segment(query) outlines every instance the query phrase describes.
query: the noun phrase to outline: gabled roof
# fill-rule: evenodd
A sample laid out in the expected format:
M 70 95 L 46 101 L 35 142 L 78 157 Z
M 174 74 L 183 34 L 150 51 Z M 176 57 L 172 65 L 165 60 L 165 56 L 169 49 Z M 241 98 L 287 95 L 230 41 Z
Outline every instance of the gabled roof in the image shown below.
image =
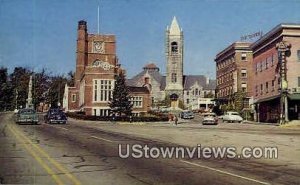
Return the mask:
M 161 84 L 160 89 L 163 90 L 164 90 L 166 85 L 165 86 L 166 82 L 164 81 L 166 81 L 164 76 L 162 76 L 158 70 L 144 70 L 132 78 L 127 80 L 127 82 L 126 80 L 127 85 L 132 86 L 138 86 L 138 81 L 140 81 L 140 79 L 144 76 L 145 76 L 146 73 L 159 83 Z
M 183 84 L 184 82 L 184 89 L 187 90 L 191 88 L 195 83 L 198 83 L 200 87 L 201 86 L 204 88 L 202 89 L 209 90 L 214 90 L 216 86 L 216 80 L 208 80 L 209 83 L 207 85 L 207 78 L 203 75 L 185 75 L 183 79 L 184 80 Z

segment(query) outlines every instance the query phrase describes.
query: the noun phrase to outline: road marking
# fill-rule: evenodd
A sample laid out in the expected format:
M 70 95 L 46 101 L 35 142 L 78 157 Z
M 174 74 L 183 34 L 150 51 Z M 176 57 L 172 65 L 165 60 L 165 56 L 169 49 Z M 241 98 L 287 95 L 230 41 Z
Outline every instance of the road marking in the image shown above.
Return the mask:
M 70 174 L 71 173 L 60 164 L 49 156 L 43 149 L 32 143 L 30 139 L 25 136 L 20 130 L 19 132 L 17 128 L 18 127 L 12 126 L 15 127 L 15 131 L 21 136 L 19 137 L 23 137 L 23 139 L 30 143 L 37 151 L 38 152 L 42 155 L 47 158 L 50 163 L 54 165 L 57 169 L 64 173 L 75 185 L 81 185 L 81 182 L 74 177 L 74 176 Z
M 224 174 L 236 177 L 250 181 L 255 182 L 260 184 L 264 184 L 267 185 L 271 183 L 264 182 L 254 179 L 242 176 L 235 174 L 225 171 L 210 167 L 203 165 L 202 165 L 195 163 L 184 160 L 180 160 L 181 162 L 196 166 L 207 169 L 218 172 Z
M 46 171 L 53 179 L 56 183 L 56 184 L 61 185 L 63 185 L 64 184 L 58 176 L 56 175 L 55 174 L 47 164 L 45 164 L 41 158 L 27 145 L 23 142 L 21 142 L 22 144 L 25 148 L 34 158 Z M 19 142 L 22 141 L 21 135 L 20 137 L 11 127 L 8 127 L 8 128 L 14 135 Z
M 90 137 L 95 139 L 102 140 L 109 142 L 112 142 L 113 144 L 114 141 L 107 139 L 102 138 L 100 137 L 94 136 L 90 136 Z

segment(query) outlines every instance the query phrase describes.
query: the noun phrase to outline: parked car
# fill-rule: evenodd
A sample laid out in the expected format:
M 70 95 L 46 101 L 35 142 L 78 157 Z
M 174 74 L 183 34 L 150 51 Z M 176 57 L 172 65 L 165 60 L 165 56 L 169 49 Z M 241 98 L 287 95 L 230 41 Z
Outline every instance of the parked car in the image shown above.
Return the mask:
M 180 114 L 180 118 L 185 119 L 193 119 L 194 117 L 194 113 L 192 111 L 186 110 L 187 111 L 182 111 Z
M 218 123 L 218 118 L 216 114 L 214 113 L 203 113 L 202 116 L 203 114 L 203 119 L 202 123 L 203 125 L 210 124 L 217 125 Z
M 54 108 L 56 109 L 50 109 L 47 113 L 44 118 L 45 123 L 51 123 L 49 124 L 58 123 L 66 124 L 67 120 L 67 118 L 65 114 L 62 110 L 58 109 Z
M 223 121 L 226 122 L 224 121 L 231 122 L 237 122 L 241 123 L 243 120 L 243 119 L 239 114 L 238 112 L 233 112 L 229 111 L 231 112 L 226 112 L 223 117 Z
M 25 123 L 29 123 L 38 124 L 39 120 L 38 121 L 38 116 L 35 110 L 33 109 L 25 108 L 27 109 L 21 109 L 16 113 L 15 118 L 15 122 L 19 124 Z

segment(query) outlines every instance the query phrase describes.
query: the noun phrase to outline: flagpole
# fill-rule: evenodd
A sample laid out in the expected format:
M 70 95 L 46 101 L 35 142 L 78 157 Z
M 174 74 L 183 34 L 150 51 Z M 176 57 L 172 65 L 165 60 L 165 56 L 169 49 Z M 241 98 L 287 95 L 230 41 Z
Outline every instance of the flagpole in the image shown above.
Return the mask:
M 100 20 L 99 11 L 99 4 L 98 7 L 98 20 L 97 18 L 98 21 L 97 22 L 98 24 L 97 31 L 99 35 L 99 18 Z

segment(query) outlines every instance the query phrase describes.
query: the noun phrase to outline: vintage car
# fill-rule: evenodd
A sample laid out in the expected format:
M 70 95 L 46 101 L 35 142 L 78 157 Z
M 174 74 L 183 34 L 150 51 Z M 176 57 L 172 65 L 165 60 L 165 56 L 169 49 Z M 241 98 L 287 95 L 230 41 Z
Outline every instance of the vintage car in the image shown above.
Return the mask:
M 38 124 L 39 120 L 38 121 L 38 116 L 35 110 L 27 108 L 23 109 L 20 109 L 15 115 L 15 122 L 19 124 L 25 123 L 29 123 Z
M 186 110 L 184 112 L 183 110 L 180 114 L 180 118 L 185 119 L 193 119 L 194 117 L 194 113 L 192 111 Z
M 243 118 L 238 114 L 240 113 L 236 112 L 228 111 L 230 112 L 226 112 L 224 115 L 223 117 L 222 115 L 223 121 L 224 122 L 237 122 L 241 123 L 243 120 Z
M 46 123 L 51 123 L 49 124 L 58 123 L 66 124 L 67 122 L 67 117 L 63 111 L 59 109 L 55 108 L 51 108 L 53 109 L 50 109 L 44 117 L 45 124 Z
M 209 125 L 207 124 L 212 125 L 217 125 L 218 123 L 218 118 L 216 114 L 214 113 L 204 113 L 202 114 L 203 118 L 202 124 L 205 125 Z

